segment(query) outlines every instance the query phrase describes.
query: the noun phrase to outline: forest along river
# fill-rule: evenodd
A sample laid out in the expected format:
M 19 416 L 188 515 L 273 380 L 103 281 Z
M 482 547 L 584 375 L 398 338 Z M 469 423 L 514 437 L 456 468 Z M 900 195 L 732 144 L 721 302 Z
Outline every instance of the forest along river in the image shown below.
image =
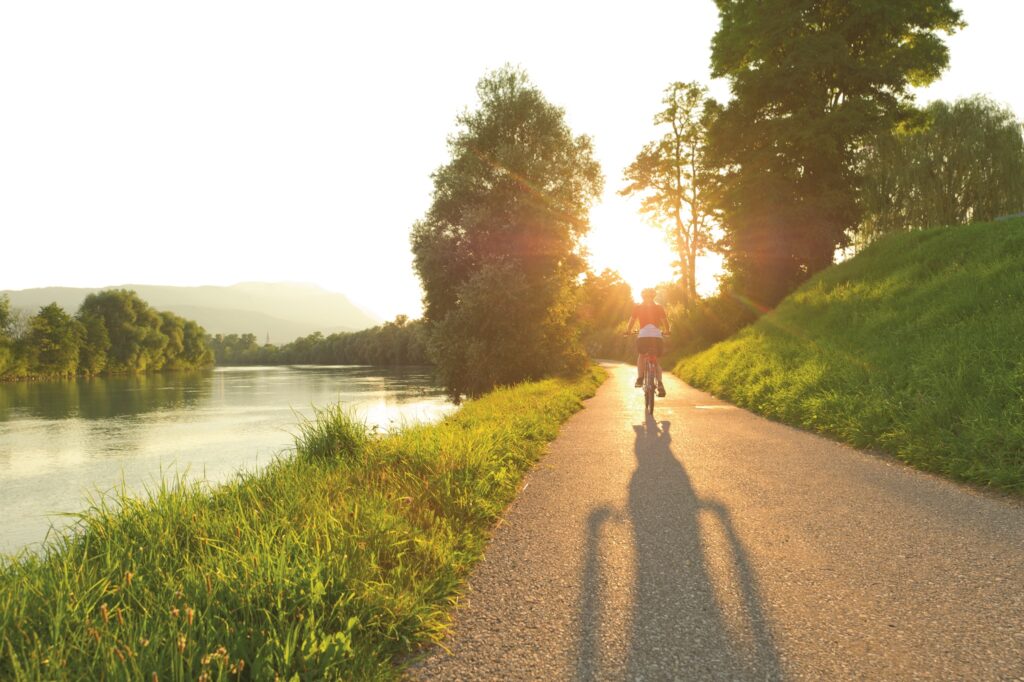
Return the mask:
M 211 372 L 190 374 L 169 373 L 60 382 L 0 383 L 0 554 L 40 546 L 52 524 L 60 528 L 74 521 L 59 514 L 86 509 L 88 496 L 124 485 L 136 494 L 178 474 L 222 483 L 241 470 L 253 470 L 292 450 L 300 416 L 312 417 L 312 406 L 325 407 L 341 400 L 369 424 L 385 429 L 406 422 L 436 421 L 455 409 L 435 382 L 430 368 L 389 369 L 347 366 L 290 366 L 286 367 L 219 368 Z

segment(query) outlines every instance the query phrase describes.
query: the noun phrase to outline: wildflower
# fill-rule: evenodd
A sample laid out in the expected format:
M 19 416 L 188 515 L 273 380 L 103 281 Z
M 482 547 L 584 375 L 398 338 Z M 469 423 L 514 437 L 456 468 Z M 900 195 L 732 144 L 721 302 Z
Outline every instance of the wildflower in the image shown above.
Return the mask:
M 109 623 L 109 610 L 107 604 L 103 603 L 100 607 L 100 614 L 103 619 L 104 623 Z
M 184 633 L 179 633 L 177 641 L 177 647 L 179 654 L 183 654 L 187 644 L 187 637 Z

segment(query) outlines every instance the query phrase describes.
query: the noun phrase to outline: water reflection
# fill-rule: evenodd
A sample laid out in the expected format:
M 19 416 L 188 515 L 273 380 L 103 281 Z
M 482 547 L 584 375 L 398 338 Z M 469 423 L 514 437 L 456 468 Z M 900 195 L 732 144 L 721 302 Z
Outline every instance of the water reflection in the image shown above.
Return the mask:
M 131 490 L 140 491 L 160 477 L 184 472 L 216 481 L 227 479 L 239 470 L 259 467 L 293 446 L 292 435 L 301 416 L 311 417 L 314 408 L 342 401 L 373 425 L 386 429 L 406 421 L 434 421 L 454 409 L 428 368 L 383 369 L 360 367 L 297 366 L 293 367 L 223 368 L 205 373 L 146 375 L 63 382 L 0 384 L 0 553 L 42 540 L 56 512 L 81 510 L 86 491 L 107 490 L 124 481 Z
M 53 382 L 22 382 L 11 384 L 0 384 L 0 422 L 27 416 L 46 419 L 64 419 L 77 417 L 85 419 L 103 419 L 167 409 L 183 409 L 194 405 L 209 393 L 211 372 L 201 373 L 159 374 L 93 378 Z

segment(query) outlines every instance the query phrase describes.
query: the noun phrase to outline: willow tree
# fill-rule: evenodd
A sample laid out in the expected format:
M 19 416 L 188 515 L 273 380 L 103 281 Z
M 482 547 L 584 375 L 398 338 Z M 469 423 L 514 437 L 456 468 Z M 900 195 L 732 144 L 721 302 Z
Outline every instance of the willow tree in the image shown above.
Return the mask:
M 458 117 L 458 130 L 449 138 L 450 161 L 433 173 L 433 201 L 425 217 L 414 225 L 411 237 L 416 269 L 424 288 L 425 318 L 430 326 L 430 349 L 442 378 L 453 393 L 477 394 L 499 384 L 506 384 L 582 366 L 584 355 L 570 323 L 575 282 L 583 267 L 578 240 L 587 232 L 589 207 L 602 189 L 603 180 L 588 137 L 573 135 L 566 123 L 563 110 L 549 103 L 521 70 L 506 67 L 486 75 L 478 84 L 479 107 Z
M 707 89 L 696 82 L 675 82 L 666 88 L 662 102 L 666 107 L 654 117 L 654 124 L 664 132 L 661 138 L 645 145 L 623 173 L 629 183 L 619 194 L 626 195 L 639 194 L 642 198 L 640 211 L 656 226 L 664 229 L 676 252 L 684 303 L 688 308 L 697 299 L 696 282 L 696 260 L 712 243 L 710 232 L 714 216 L 709 198 L 716 171 L 707 162 L 707 130 L 715 109 L 708 106 Z
M 951 103 L 936 101 L 923 110 L 923 124 L 905 127 L 876 136 L 864 146 L 863 157 L 861 203 L 864 215 L 858 235 L 865 242 L 885 232 L 991 220 L 1000 216 L 1024 211 L 1024 137 L 1021 124 L 1011 110 L 983 97 L 972 97 Z
M 912 86 L 923 86 L 937 79 L 948 63 L 948 50 L 940 34 L 954 32 L 962 25 L 960 12 L 952 8 L 950 0 L 859 0 L 850 3 L 831 0 L 717 0 L 721 22 L 712 44 L 712 74 L 728 79 L 733 97 L 710 130 L 710 147 L 715 163 L 726 171 L 719 205 L 723 212 L 724 248 L 733 288 L 761 305 L 772 306 L 810 275 L 832 263 L 836 248 L 848 243 L 848 234 L 858 223 L 856 151 L 865 138 L 898 124 L 912 109 Z

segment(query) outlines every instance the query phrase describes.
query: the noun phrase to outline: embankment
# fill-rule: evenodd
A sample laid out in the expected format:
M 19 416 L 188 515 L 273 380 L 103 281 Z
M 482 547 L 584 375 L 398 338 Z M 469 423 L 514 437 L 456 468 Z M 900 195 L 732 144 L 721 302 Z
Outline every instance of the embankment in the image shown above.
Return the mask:
M 682 360 L 674 370 L 685 381 L 768 417 L 833 436 L 859 447 L 882 450 L 916 466 L 981 485 L 1024 494 L 1024 220 L 1016 220 L 895 234 L 880 240 L 854 258 L 822 272 L 754 324 L 708 350 Z

